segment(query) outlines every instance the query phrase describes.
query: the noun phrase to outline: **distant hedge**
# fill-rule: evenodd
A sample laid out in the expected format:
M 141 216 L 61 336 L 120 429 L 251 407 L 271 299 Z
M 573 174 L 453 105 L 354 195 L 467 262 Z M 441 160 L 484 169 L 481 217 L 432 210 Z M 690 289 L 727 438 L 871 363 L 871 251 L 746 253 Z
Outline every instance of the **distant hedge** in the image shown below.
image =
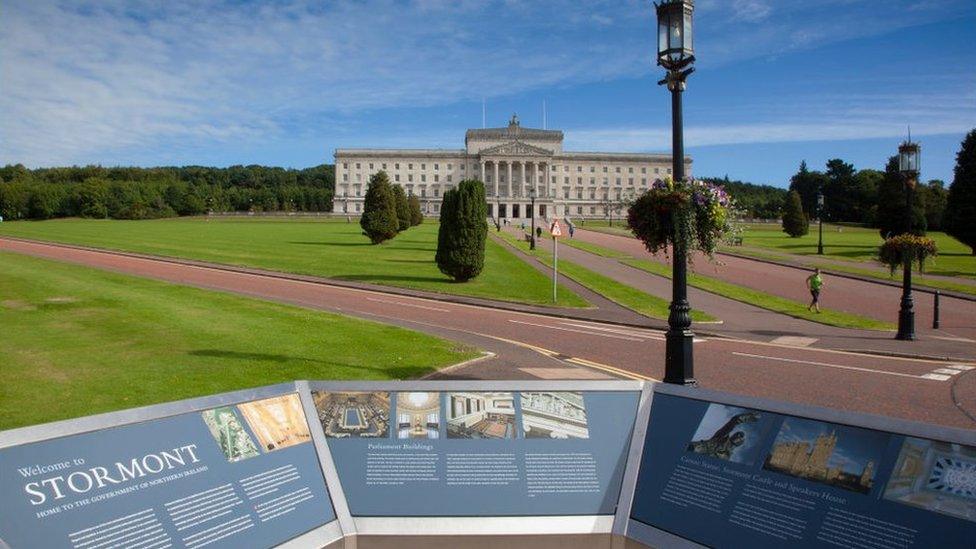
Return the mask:
M 98 166 L 28 169 L 21 165 L 8 165 L 0 169 L 0 214 L 5 220 L 40 219 L 75 216 L 96 218 L 145 219 L 230 211 L 331 211 L 334 187 L 334 165 L 323 165 L 300 170 L 251 165 L 222 168 L 192 166 L 182 167 L 138 168 L 130 167 L 106 168 Z

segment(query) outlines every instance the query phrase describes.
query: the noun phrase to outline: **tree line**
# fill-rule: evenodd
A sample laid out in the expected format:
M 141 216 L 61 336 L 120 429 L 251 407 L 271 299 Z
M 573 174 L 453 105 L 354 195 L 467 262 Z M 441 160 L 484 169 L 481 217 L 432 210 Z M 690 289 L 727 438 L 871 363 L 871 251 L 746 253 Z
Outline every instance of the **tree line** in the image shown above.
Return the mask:
M 883 171 L 871 169 L 856 170 L 853 165 L 838 159 L 829 159 L 823 172 L 809 169 L 802 161 L 798 171 L 791 179 L 789 195 L 785 203 L 783 222 L 784 231 L 793 236 L 801 236 L 807 232 L 809 219 L 821 216 L 825 221 L 859 223 L 877 228 L 884 239 L 908 232 L 908 221 L 911 220 L 911 233 L 920 236 L 931 230 L 944 231 L 971 248 L 976 256 L 976 174 L 976 128 L 966 135 L 957 154 L 952 185 L 947 190 L 943 181 L 934 179 L 927 182 L 917 182 L 913 189 L 909 189 L 904 175 L 900 172 L 897 156 L 890 157 Z M 908 200 L 911 199 L 911 216 L 905 216 Z M 823 194 L 823 207 L 818 206 L 818 197 Z
M 28 169 L 19 164 L 0 167 L 0 216 L 7 220 L 77 217 L 125 219 L 148 219 L 213 212 L 250 211 L 331 211 L 334 191 L 334 165 L 321 165 L 300 170 L 253 165 L 222 168 L 196 166 L 143 168 L 94 166 Z

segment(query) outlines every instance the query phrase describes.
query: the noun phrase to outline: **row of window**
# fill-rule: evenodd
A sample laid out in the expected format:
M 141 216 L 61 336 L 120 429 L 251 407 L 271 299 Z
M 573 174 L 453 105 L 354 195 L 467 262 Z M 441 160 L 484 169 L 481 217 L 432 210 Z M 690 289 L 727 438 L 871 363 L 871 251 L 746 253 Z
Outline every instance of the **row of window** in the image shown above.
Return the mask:
M 551 172 L 559 172 L 561 167 L 565 173 L 570 171 L 570 165 L 551 165 Z M 368 163 L 368 170 L 371 176 L 375 169 L 375 163 Z M 647 174 L 649 169 L 645 166 L 640 167 L 640 174 Z M 635 166 L 627 166 L 627 173 L 633 174 L 635 171 Z M 658 167 L 653 167 L 653 173 L 658 174 L 662 173 L 662 168 Z M 440 163 L 433 163 L 433 171 L 440 171 Z M 576 165 L 576 171 L 580 173 L 584 171 L 584 165 Z M 615 173 L 623 173 L 621 165 L 614 167 Z M 453 170 L 453 163 L 447 163 L 445 168 L 449 171 Z M 362 170 L 362 163 L 357 162 L 355 165 L 355 170 Z M 414 170 L 414 163 L 407 163 L 407 170 Z M 427 163 L 420 163 L 420 170 L 427 170 Z M 609 166 L 602 166 L 602 173 L 609 173 Z M 349 162 L 343 162 L 343 170 L 349 170 Z M 381 170 L 387 170 L 388 163 L 381 163 Z M 590 173 L 596 173 L 596 167 L 591 165 L 589 168 Z M 465 171 L 466 165 L 462 163 L 458 165 L 461 171 Z M 400 170 L 400 163 L 394 163 L 394 170 Z M 477 170 L 477 164 L 471 164 L 471 170 Z M 665 172 L 669 174 L 673 171 L 668 167 Z

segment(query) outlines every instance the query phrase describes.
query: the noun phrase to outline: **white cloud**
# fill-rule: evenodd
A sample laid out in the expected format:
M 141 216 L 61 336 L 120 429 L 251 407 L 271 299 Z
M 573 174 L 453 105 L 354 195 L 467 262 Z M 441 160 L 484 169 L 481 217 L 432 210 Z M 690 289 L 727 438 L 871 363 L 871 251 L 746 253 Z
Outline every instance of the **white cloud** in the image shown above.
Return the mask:
M 127 151 L 166 149 L 159 156 L 180 157 L 171 152 L 247 141 L 252 145 L 310 131 L 308 121 L 340 118 L 378 108 L 432 106 L 503 96 L 550 86 L 574 85 L 642 75 L 652 71 L 653 11 L 645 0 L 551 0 L 539 2 L 451 0 L 375 0 L 329 3 L 306 0 L 283 0 L 273 3 L 102 0 L 87 2 L 67 0 L 27 0 L 6 2 L 0 20 L 0 163 L 21 162 L 30 165 L 125 161 Z M 919 6 L 909 15 L 891 6 L 881 11 L 902 14 L 869 20 L 825 19 L 821 11 L 842 0 L 824 0 L 828 7 L 813 11 L 806 2 L 776 1 L 774 13 L 766 0 L 700 1 L 698 46 L 706 63 L 718 64 L 792 48 L 811 47 L 832 40 L 958 15 L 964 0 L 942 0 L 937 7 Z

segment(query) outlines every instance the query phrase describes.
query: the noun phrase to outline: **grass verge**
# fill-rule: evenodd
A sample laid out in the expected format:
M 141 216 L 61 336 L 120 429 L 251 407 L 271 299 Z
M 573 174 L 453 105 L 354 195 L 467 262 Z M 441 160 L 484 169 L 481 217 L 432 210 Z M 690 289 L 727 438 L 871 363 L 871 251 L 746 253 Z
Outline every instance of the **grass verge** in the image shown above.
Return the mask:
M 417 377 L 441 367 L 477 356 L 476 350 L 409 330 L 333 314 L 139 278 L 0 251 L 0 324 L 2 331 L 0 354 L 4 382 L 0 383 L 0 430 L 9 428 L 299 379 L 400 379 Z
M 873 330 L 894 330 L 894 325 L 887 322 L 848 313 L 826 309 L 819 313 L 808 311 L 806 304 L 760 291 L 694 273 L 688 273 L 689 285 L 724 297 L 797 318 L 837 327 Z M 665 278 L 671 278 L 671 269 L 669 265 L 648 260 L 628 259 L 620 262 Z
M 548 306 L 551 301 L 551 287 L 548 279 L 515 256 L 510 250 L 494 241 L 486 242 L 485 270 L 476 278 L 464 283 L 456 283 L 440 272 L 434 260 L 437 244 L 438 223 L 428 221 L 381 245 L 371 245 L 356 222 L 271 218 L 176 218 L 161 220 L 136 221 L 64 219 L 34 222 L 24 221 L 0 223 L 0 236 L 11 236 L 204 261 L 458 295 Z M 565 307 L 584 307 L 589 304 L 567 290 L 559 303 Z
M 644 292 L 567 260 L 559 260 L 559 272 L 591 290 L 620 305 L 650 318 L 666 320 L 669 314 L 669 301 Z M 496 233 L 517 249 L 533 256 L 547 266 L 552 267 L 552 254 L 544 249 L 529 250 L 527 242 L 519 240 L 509 232 Z M 717 319 L 699 310 L 692 310 L 691 314 L 693 322 L 715 322 Z

